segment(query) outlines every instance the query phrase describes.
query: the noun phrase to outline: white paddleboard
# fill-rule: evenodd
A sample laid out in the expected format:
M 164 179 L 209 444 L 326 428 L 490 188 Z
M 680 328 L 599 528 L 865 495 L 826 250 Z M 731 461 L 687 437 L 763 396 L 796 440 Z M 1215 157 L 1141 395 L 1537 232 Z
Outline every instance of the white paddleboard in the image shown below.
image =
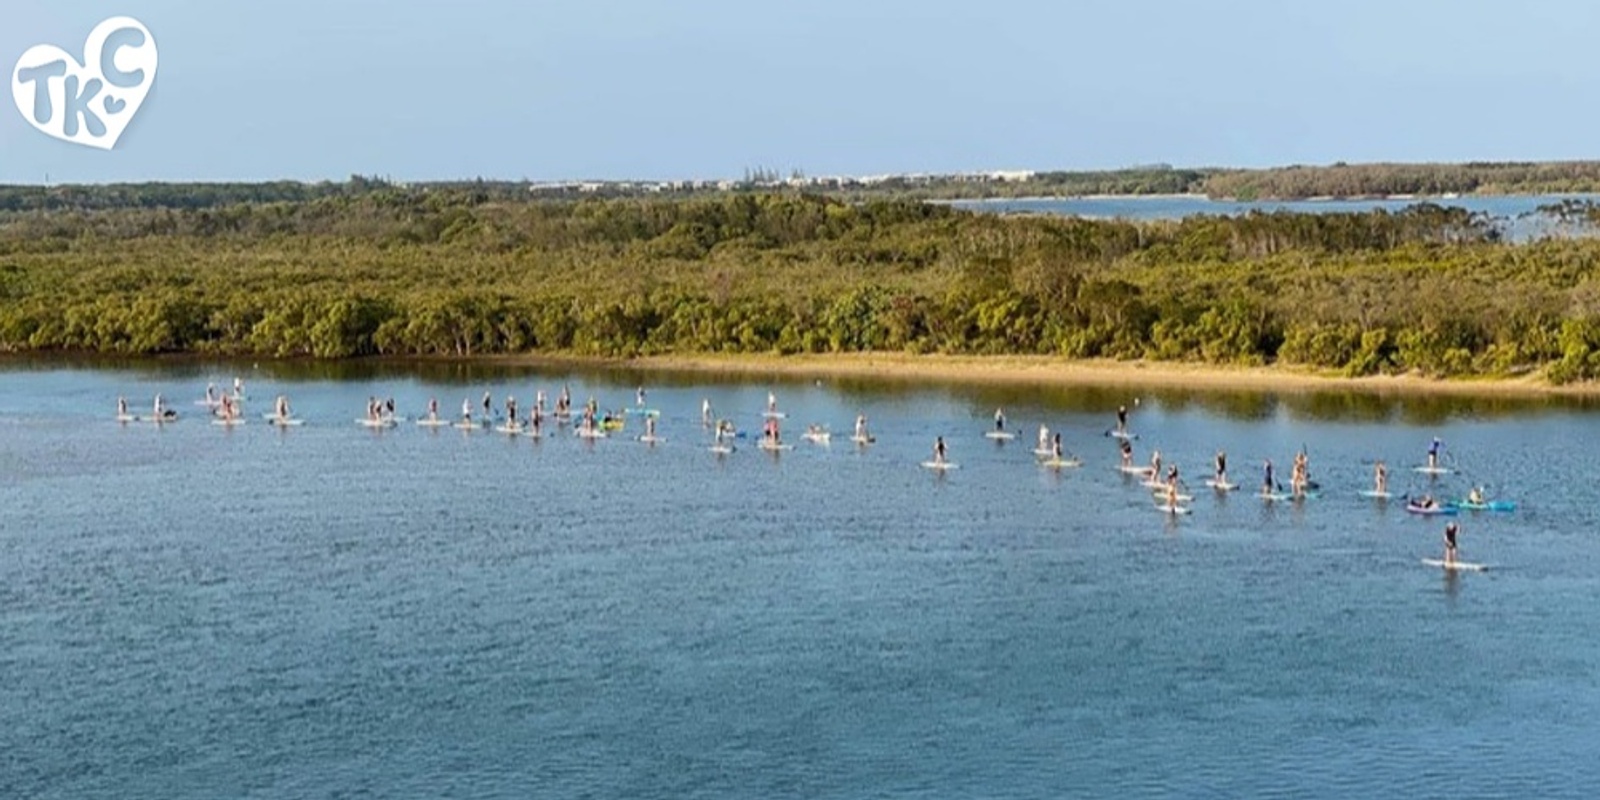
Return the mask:
M 639 437 L 638 436 L 638 441 L 648 444 L 656 444 L 663 443 L 666 441 L 663 437 L 644 435 Z
M 1118 439 L 1131 440 L 1137 439 L 1138 435 L 1134 433 L 1113 430 L 1106 432 L 1108 436 Z
M 1176 495 L 1176 499 L 1179 503 L 1192 502 L 1195 498 L 1189 494 L 1180 493 Z M 1158 490 L 1156 492 L 1158 501 L 1164 501 L 1166 498 L 1165 494 Z
M 731 454 L 734 450 L 734 447 L 727 445 L 714 445 L 709 448 L 711 452 L 721 455 Z
M 1392 493 L 1385 491 L 1381 492 L 1374 490 L 1362 490 L 1359 494 L 1364 497 L 1376 499 L 1390 499 L 1393 497 Z
M 1414 468 L 1415 472 L 1423 474 L 1437 475 L 1444 474 L 1448 474 L 1453 471 L 1449 468 L 1440 466 L 1436 467 L 1420 466 Z
M 793 445 L 786 443 L 779 443 L 775 444 L 767 441 L 763 441 L 758 444 L 761 449 L 769 451 L 779 451 L 792 449 Z
M 516 435 L 522 433 L 523 429 L 522 425 L 502 425 L 497 427 L 494 429 L 498 432 L 510 435 Z
M 1449 563 L 1439 559 L 1422 559 L 1423 564 L 1453 571 L 1468 571 L 1481 572 L 1490 569 L 1487 565 L 1458 561 Z
M 762 417 L 774 419 L 783 419 L 787 418 L 787 414 L 785 412 L 777 411 L 764 411 Z
M 279 427 L 296 427 L 301 426 L 305 423 L 303 419 L 288 417 L 268 417 L 266 420 L 268 424 Z
M 478 423 L 469 421 L 459 421 L 452 424 L 452 427 L 459 430 L 468 431 L 472 431 L 478 429 L 479 427 Z
M 242 418 L 236 418 L 234 419 L 216 419 L 212 420 L 212 424 L 222 426 L 231 427 L 245 424 L 245 420 Z
M 1149 474 L 1149 467 L 1135 466 L 1118 466 L 1114 468 L 1123 474 L 1136 475 Z
M 875 442 L 875 437 L 867 436 L 852 436 L 851 441 L 856 444 L 861 445 L 867 445 Z
M 828 433 L 806 433 L 801 435 L 803 439 L 817 444 L 829 444 L 832 436 Z
M 382 419 L 377 420 L 367 419 L 356 419 L 355 423 L 365 428 L 378 429 L 392 427 L 396 424 L 392 420 Z
M 1238 484 L 1226 481 L 1218 481 L 1214 479 L 1206 479 L 1205 484 L 1209 487 L 1219 491 L 1234 491 L 1239 488 Z
M 430 427 L 435 428 L 442 427 L 446 427 L 452 424 L 449 420 L 436 418 L 432 419 L 424 418 L 416 420 L 416 425 L 423 427 Z
M 1294 499 L 1293 494 L 1273 492 L 1275 493 L 1259 493 L 1256 495 L 1263 500 L 1269 502 L 1279 502 L 1288 501 Z
M 986 438 L 1002 441 L 1008 441 L 1017 438 L 1014 433 L 1003 431 L 990 431 L 985 433 Z
M 1034 455 L 1043 458 L 1053 457 L 1054 449 L 1046 447 L 1048 448 L 1036 448 L 1032 451 Z
M 1158 512 L 1171 515 L 1186 515 L 1191 513 L 1191 509 L 1184 506 L 1170 506 L 1161 505 L 1154 507 Z
M 943 462 L 925 461 L 920 465 L 924 468 L 939 471 L 943 471 L 957 469 L 959 465 L 953 462 Z
M 1079 459 L 1066 459 L 1050 458 L 1040 462 L 1043 467 L 1056 469 L 1081 467 L 1083 462 Z
M 116 421 L 120 423 L 127 423 L 140 421 L 138 415 L 124 414 L 120 414 L 116 416 Z

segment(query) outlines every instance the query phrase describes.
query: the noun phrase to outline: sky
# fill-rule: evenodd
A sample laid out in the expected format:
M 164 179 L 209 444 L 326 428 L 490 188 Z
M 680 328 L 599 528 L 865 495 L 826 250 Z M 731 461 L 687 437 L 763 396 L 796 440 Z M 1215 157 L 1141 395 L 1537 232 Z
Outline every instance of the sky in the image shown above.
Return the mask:
M 342 180 L 355 173 L 412 181 L 476 178 L 521 180 L 725 178 L 759 167 L 816 175 L 1111 168 L 1158 162 L 1182 166 L 1261 166 L 1379 161 L 1600 159 L 1599 4 L 1582 0 L 1204 0 L 562 0 L 0 0 L 0 57 L 13 66 L 33 45 L 54 44 L 81 61 L 88 33 L 109 16 L 133 16 L 149 29 L 160 57 L 149 94 L 111 150 L 62 141 L 36 130 L 15 103 L 0 106 L 0 183 L 160 181 Z

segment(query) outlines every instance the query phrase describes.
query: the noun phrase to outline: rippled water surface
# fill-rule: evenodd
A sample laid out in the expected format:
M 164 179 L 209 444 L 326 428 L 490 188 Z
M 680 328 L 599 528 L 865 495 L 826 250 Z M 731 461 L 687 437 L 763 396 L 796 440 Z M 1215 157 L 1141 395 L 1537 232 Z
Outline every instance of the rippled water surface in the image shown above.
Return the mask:
M 475 368 L 299 368 L 183 364 L 55 368 L 0 362 L 0 797 L 561 797 L 1586 796 L 1600 783 L 1600 649 L 1593 447 L 1600 425 L 1594 410 L 1567 402 L 985 387 L 732 379 Z M 378 434 L 355 426 L 368 395 L 395 396 L 403 413 L 515 392 L 526 408 L 537 388 L 628 406 L 643 379 L 667 442 L 652 448 L 623 435 L 589 444 L 560 434 L 542 440 L 404 426 Z M 1453 577 L 1419 562 L 1439 555 L 1441 524 L 1359 497 L 1376 458 L 1392 464 L 1396 490 L 1459 496 L 1472 481 L 1520 504 L 1515 513 L 1462 515 L 1462 556 L 1492 569 Z M 1148 491 L 1114 471 L 1116 450 L 1104 434 L 1116 405 L 1136 397 L 1137 459 L 1158 447 L 1197 487 L 1193 514 L 1174 521 L 1155 510 Z M 1209 494 L 1198 484 L 1216 448 L 1227 448 L 1239 481 L 1254 486 L 1262 458 L 1286 466 L 1303 447 L 1324 495 L 1294 504 Z M 773 456 L 748 445 L 719 459 L 697 421 L 702 398 L 752 432 L 773 388 L 796 448 Z M 252 422 L 232 431 L 209 424 L 192 399 L 238 372 L 245 379 Z M 1036 466 L 1030 451 L 1038 424 L 1058 430 L 1087 466 L 1058 473 Z M 119 393 L 141 412 L 159 390 L 186 416 L 171 426 L 111 421 Z M 1456 473 L 1433 484 L 1409 470 L 1437 434 Z M 258 418 L 285 391 L 307 425 L 275 431 Z M 918 466 L 940 434 L 960 468 L 939 476 Z M 999 404 L 1023 436 L 1000 446 L 982 436 Z M 867 414 L 879 443 L 862 451 L 843 440 L 857 411 Z M 829 424 L 842 439 L 824 448 L 797 438 L 808 422 Z

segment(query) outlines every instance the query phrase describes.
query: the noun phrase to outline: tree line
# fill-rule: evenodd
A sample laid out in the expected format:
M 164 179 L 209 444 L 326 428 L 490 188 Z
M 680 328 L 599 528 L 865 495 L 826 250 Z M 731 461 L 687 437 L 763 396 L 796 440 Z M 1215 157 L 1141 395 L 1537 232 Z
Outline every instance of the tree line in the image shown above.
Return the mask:
M 379 355 L 766 353 L 893 351 L 1177 360 L 1227 364 L 1295 363 L 1355 375 L 1413 372 L 1434 376 L 1544 374 L 1558 383 L 1600 375 L 1600 242 L 1578 239 L 1505 244 L 1483 220 L 1458 209 L 1419 204 L 1401 212 L 1299 214 L 1282 212 L 1150 222 L 1000 216 L 905 200 L 856 203 L 794 193 L 557 202 L 503 197 L 474 186 L 425 190 L 373 184 L 360 191 L 198 208 L 142 206 L 0 211 L 0 349 L 18 352 L 86 351 L 111 354 L 203 353 L 331 359 Z

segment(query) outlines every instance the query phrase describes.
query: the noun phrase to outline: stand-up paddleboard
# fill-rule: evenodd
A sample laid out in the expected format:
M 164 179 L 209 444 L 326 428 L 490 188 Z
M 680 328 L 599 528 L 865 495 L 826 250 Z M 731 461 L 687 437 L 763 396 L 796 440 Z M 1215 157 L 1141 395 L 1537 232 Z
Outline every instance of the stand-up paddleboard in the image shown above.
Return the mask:
M 1454 515 L 1458 513 L 1458 509 L 1452 506 L 1443 505 L 1439 505 L 1432 507 L 1425 507 L 1408 501 L 1406 508 L 1406 512 L 1422 516 L 1450 515 Z
M 1008 441 L 1016 438 L 1016 434 L 1006 431 L 989 431 L 985 433 L 985 437 L 997 441 Z
M 607 438 L 608 434 L 603 430 L 597 429 L 585 430 L 581 428 L 575 431 L 575 435 L 580 438 L 595 439 Z
M 503 424 L 495 427 L 494 431 L 510 435 L 516 435 L 521 434 L 523 430 L 523 426 L 519 424 Z
M 1161 513 L 1171 515 L 1187 515 L 1191 513 L 1191 508 L 1180 505 L 1176 506 L 1158 505 L 1154 508 Z
M 1165 490 L 1167 483 L 1163 480 L 1158 480 L 1154 478 L 1148 478 L 1140 483 L 1143 487 L 1155 490 Z
M 1364 490 L 1359 493 L 1362 497 L 1385 500 L 1393 498 L 1393 494 L 1386 491 L 1368 490 Z
M 638 441 L 648 444 L 657 444 L 664 443 L 666 440 L 662 437 L 647 435 L 638 436 Z
M 774 452 L 793 449 L 793 445 L 788 443 L 775 443 L 764 440 L 758 444 L 761 449 Z
M 1488 565 L 1458 561 L 1448 562 L 1438 559 L 1428 559 L 1422 559 L 1423 564 L 1444 569 L 1448 571 L 1464 571 L 1483 572 L 1489 569 Z
M 852 436 L 851 441 L 856 444 L 861 445 L 867 445 L 875 443 L 875 437 L 869 436 Z
M 237 418 L 229 419 L 213 419 L 212 424 L 221 426 L 232 427 L 246 424 L 245 423 L 245 419 L 241 417 Z
M 829 444 L 831 441 L 831 434 L 827 432 L 809 432 L 802 434 L 801 438 L 807 441 L 817 444 Z
M 661 412 L 657 409 L 649 408 L 636 408 L 627 409 L 624 413 L 635 415 L 654 417 L 659 417 Z
M 1123 431 L 1118 431 L 1113 429 L 1107 431 L 1105 435 L 1116 439 L 1127 440 L 1137 440 L 1140 436 L 1135 433 Z
M 541 430 L 530 427 L 524 431 L 523 435 L 533 439 L 539 439 L 543 438 L 543 434 Z
M 763 412 L 763 417 L 773 419 L 787 419 L 787 413 L 779 411 L 769 411 L 771 410 Z
M 1448 467 L 1438 466 L 1433 467 L 1425 466 L 1414 467 L 1414 471 L 1421 474 L 1436 475 L 1450 474 L 1454 471 Z
M 1036 456 L 1042 458 L 1049 458 L 1053 456 L 1054 452 L 1053 448 L 1039 448 L 1035 447 L 1032 452 Z
M 1451 504 L 1463 510 L 1508 512 L 1516 510 L 1516 503 L 1512 501 L 1491 501 L 1483 503 L 1474 503 L 1462 499 Z
M 299 418 L 291 417 L 267 416 L 263 419 L 269 424 L 278 427 L 298 427 L 304 425 L 304 420 Z
M 381 429 L 394 427 L 396 423 L 393 420 L 380 418 L 376 420 L 370 419 L 359 419 L 355 420 L 356 424 L 371 429 Z
M 115 418 L 118 423 L 130 423 L 139 421 L 139 417 L 137 415 L 127 414 L 118 414 Z
M 1191 502 L 1195 499 L 1191 494 L 1179 493 L 1176 496 L 1177 502 L 1182 503 Z M 1164 501 L 1167 497 L 1160 491 L 1158 490 L 1153 493 L 1157 495 L 1156 500 L 1158 501 Z
M 464 431 L 473 431 L 478 429 L 479 427 L 478 423 L 464 420 L 455 422 L 450 426 L 456 429 Z
M 1267 502 L 1279 502 L 1288 501 L 1295 498 L 1292 494 L 1280 492 L 1260 492 L 1256 496 Z
M 422 427 L 428 427 L 433 428 L 446 427 L 452 424 L 450 420 L 439 418 L 422 418 L 417 420 L 415 424 Z
M 1205 485 L 1215 490 L 1225 492 L 1238 490 L 1240 485 L 1226 481 L 1218 481 L 1214 478 L 1205 480 Z
M 959 464 L 952 462 L 946 462 L 926 461 L 921 463 L 922 468 L 938 471 L 944 471 L 953 470 L 959 468 Z
M 1052 457 L 1041 461 L 1040 465 L 1047 468 L 1057 469 L 1066 468 L 1074 468 L 1081 467 L 1083 462 L 1078 458 L 1065 459 Z
M 1148 474 L 1150 471 L 1148 467 L 1127 465 L 1128 466 L 1118 465 L 1115 469 L 1123 474 L 1132 475 L 1139 475 Z
M 709 448 L 710 452 L 720 455 L 725 455 L 733 453 L 735 449 L 732 445 L 720 445 L 713 445 Z
M 217 400 L 209 401 L 204 399 L 194 400 L 194 405 L 202 407 L 216 407 L 221 405 L 221 401 Z

